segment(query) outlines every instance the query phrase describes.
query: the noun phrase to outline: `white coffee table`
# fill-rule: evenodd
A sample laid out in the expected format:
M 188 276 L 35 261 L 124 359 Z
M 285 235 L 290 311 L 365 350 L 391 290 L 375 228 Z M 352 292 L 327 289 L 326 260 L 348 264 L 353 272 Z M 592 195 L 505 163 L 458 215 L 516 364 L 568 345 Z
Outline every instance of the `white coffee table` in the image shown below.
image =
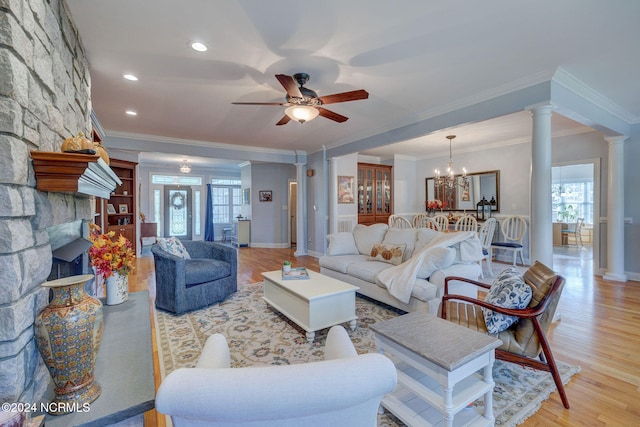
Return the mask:
M 348 284 L 341 281 L 307 269 L 310 277 L 304 280 L 283 280 L 281 270 L 262 273 L 264 280 L 264 300 L 267 304 L 283 314 L 306 331 L 307 342 L 313 342 L 316 331 L 349 321 L 350 330 L 355 330 L 357 317 L 355 313 L 355 293 L 360 288 Z

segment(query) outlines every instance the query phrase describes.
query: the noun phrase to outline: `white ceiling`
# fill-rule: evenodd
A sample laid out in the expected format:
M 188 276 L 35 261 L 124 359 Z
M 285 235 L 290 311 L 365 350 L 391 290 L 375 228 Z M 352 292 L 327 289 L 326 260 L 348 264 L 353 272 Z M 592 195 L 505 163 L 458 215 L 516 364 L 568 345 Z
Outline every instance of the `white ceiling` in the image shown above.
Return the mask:
M 295 0 L 108 0 L 66 0 L 90 62 L 93 108 L 107 135 L 142 135 L 150 141 L 157 137 L 264 148 L 316 152 L 324 146 L 335 147 L 418 122 L 444 106 L 464 105 L 471 99 L 548 81 L 559 68 L 595 92 L 628 123 L 640 122 L 640 49 L 640 0 L 543 0 L 532 2 L 459 0 L 447 1 L 322 0 L 314 3 Z M 472 150 L 487 144 L 511 143 L 531 138 L 530 114 L 523 112 L 500 118 L 444 130 L 414 140 L 367 150 L 363 154 L 386 157 L 396 154 L 422 157 L 448 154 L 447 134 L 455 132 L 454 150 Z M 306 72 L 312 76 L 306 86 L 322 95 L 361 89 L 369 91 L 369 99 L 325 106 L 351 119 L 341 124 L 320 117 L 303 125 L 293 122 L 281 127 L 274 124 L 284 115 L 282 106 L 232 106 L 232 101 L 284 102 L 285 91 L 273 75 Z M 583 125 L 554 114 L 552 132 L 562 134 L 583 132 Z M 159 153 L 146 155 L 142 158 L 178 163 L 184 158 Z M 210 48 L 202 54 L 187 46 L 194 40 L 203 42 Z M 139 76 L 137 83 L 121 78 L 127 72 Z M 124 113 L 130 108 L 139 114 L 132 118 Z

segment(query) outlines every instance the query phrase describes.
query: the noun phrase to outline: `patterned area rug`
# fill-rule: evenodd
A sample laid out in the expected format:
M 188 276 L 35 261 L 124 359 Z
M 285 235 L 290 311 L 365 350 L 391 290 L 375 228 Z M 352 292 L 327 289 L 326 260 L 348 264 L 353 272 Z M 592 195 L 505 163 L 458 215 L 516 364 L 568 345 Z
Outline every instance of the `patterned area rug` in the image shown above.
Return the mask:
M 207 337 L 215 333 L 222 333 L 228 339 L 233 367 L 272 364 L 298 364 L 323 359 L 327 330 L 317 332 L 314 343 L 309 344 L 306 340 L 304 331 L 285 317 L 268 307 L 262 299 L 262 283 L 240 285 L 238 292 L 220 304 L 179 316 L 175 316 L 159 310 L 155 311 L 161 373 L 162 378 L 177 368 L 194 366 Z M 497 426 L 515 426 L 537 411 L 541 403 L 556 389 L 550 374 L 525 368 L 509 363 L 496 361 L 493 372 L 496 384 L 493 399 Z M 377 352 L 374 337 L 368 325 L 395 317 L 401 313 L 359 297 L 356 301 L 357 327 L 353 332 L 345 326 L 358 353 Z M 393 427 L 405 425 L 392 415 L 386 412 L 378 417 L 378 426 Z M 558 362 L 563 380 L 566 384 L 574 373 L 580 372 L 578 367 Z M 480 399 L 474 404 L 480 408 L 483 403 Z

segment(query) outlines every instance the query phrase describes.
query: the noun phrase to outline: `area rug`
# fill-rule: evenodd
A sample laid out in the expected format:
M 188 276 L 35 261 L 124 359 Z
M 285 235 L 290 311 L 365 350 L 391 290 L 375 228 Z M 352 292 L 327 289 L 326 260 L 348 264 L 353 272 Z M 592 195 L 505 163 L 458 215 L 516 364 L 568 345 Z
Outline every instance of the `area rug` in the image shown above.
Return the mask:
M 238 292 L 220 304 L 179 316 L 175 316 L 159 310 L 155 310 L 155 321 L 162 378 L 177 368 L 194 366 L 207 337 L 215 333 L 221 333 L 228 339 L 233 367 L 272 364 L 278 365 L 304 363 L 323 359 L 327 330 L 317 331 L 314 343 L 307 343 L 304 331 L 285 317 L 268 307 L 262 299 L 262 283 L 239 286 Z M 556 389 L 550 374 L 525 368 L 506 362 L 496 361 L 493 372 L 496 384 L 493 397 L 494 412 L 497 426 L 515 426 L 537 411 L 541 403 Z M 353 332 L 345 325 L 358 354 L 377 352 L 373 332 L 369 329 L 369 325 L 398 316 L 402 313 L 359 296 L 356 300 L 357 327 Z M 378 426 L 396 427 L 405 425 L 386 411 L 378 417 Z M 580 371 L 578 367 L 558 362 L 563 382 L 568 382 L 572 375 Z M 483 402 L 479 400 L 473 405 L 482 406 Z

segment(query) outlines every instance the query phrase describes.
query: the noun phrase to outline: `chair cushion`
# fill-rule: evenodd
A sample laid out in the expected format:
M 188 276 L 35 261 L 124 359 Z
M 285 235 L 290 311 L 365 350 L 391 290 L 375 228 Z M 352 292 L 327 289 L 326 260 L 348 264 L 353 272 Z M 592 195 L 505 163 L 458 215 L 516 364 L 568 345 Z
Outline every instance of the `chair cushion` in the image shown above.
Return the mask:
M 486 296 L 485 301 L 491 304 L 504 308 L 522 309 L 528 306 L 532 297 L 532 288 L 526 284 L 518 272 L 517 267 L 510 267 L 499 274 L 496 278 Z M 484 316 L 486 327 L 490 334 L 496 334 L 507 329 L 519 319 L 517 317 L 505 315 L 483 307 L 482 309 Z
M 168 238 L 158 238 L 157 241 L 161 249 L 175 256 L 185 259 L 189 259 L 191 258 L 189 254 L 184 246 L 177 237 L 170 237 Z
M 355 255 L 359 254 L 357 246 L 356 246 L 354 237 L 352 232 L 337 232 L 327 236 L 328 244 L 327 255 L 333 256 L 342 255 Z
M 395 265 L 400 265 L 403 261 L 404 253 L 406 249 L 407 245 L 405 243 L 399 244 L 391 244 L 375 243 L 371 250 L 370 256 L 374 260 L 385 262 Z
M 530 286 L 532 290 L 532 297 L 529 306 L 535 308 L 538 304 L 549 291 L 557 275 L 553 270 L 538 261 L 536 261 L 533 266 L 532 266 L 524 273 L 523 278 L 526 284 Z
M 511 248 L 522 248 L 523 246 L 522 244 L 507 242 L 495 242 L 490 245 L 494 246 Z
M 185 283 L 187 287 L 217 280 L 231 275 L 231 267 L 229 263 L 213 259 L 206 259 L 199 258 L 187 260 L 185 267 Z

